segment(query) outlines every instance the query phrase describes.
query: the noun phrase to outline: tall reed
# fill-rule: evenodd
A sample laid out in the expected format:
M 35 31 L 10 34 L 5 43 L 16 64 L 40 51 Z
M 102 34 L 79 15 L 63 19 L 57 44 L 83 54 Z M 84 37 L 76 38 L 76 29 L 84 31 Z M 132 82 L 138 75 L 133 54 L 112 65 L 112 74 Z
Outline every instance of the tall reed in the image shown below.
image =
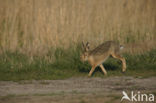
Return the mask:
M 128 47 L 126 50 L 131 52 L 148 50 L 152 48 L 156 45 L 156 0 L 0 0 L 0 52 L 9 51 L 18 51 L 25 54 L 32 55 L 38 54 L 40 55 L 45 54 L 52 48 L 56 49 L 57 47 L 69 48 L 72 43 L 73 46 L 82 41 L 90 41 L 93 47 L 107 40 L 116 40 L 124 44 Z

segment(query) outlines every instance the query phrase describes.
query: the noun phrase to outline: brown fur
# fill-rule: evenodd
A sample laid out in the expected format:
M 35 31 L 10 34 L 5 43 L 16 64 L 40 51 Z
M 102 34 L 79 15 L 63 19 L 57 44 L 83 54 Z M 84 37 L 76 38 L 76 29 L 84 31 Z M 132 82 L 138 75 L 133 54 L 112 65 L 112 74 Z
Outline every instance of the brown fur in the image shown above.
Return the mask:
M 122 61 L 122 71 L 125 72 L 126 70 L 126 62 L 124 58 L 120 55 L 120 47 L 119 43 L 118 43 L 114 41 L 106 41 L 106 42 L 100 45 L 94 49 L 93 50 L 89 50 L 89 45 L 88 41 L 86 45 L 85 46 L 83 42 L 84 52 L 81 56 L 81 60 L 84 61 L 89 60 L 87 61 L 91 64 L 92 68 L 90 72 L 89 71 L 89 75 L 90 77 L 97 66 L 101 66 L 100 67 L 104 73 L 104 74 L 108 74 L 107 73 L 105 69 L 102 64 L 104 61 L 105 63 L 105 59 L 106 61 L 108 57 L 111 56 L 114 58 L 118 59 Z

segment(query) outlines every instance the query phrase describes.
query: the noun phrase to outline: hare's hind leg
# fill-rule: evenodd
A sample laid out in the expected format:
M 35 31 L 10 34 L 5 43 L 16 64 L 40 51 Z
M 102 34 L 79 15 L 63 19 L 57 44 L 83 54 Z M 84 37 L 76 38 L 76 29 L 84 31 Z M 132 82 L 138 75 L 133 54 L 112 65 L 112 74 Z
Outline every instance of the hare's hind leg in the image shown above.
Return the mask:
M 111 54 L 113 58 L 116 58 L 122 61 L 122 72 L 125 72 L 126 70 L 126 62 L 125 58 L 124 58 L 118 54 L 112 53 L 114 54 Z
M 107 73 L 103 65 L 101 63 L 100 67 L 105 75 L 107 75 Z

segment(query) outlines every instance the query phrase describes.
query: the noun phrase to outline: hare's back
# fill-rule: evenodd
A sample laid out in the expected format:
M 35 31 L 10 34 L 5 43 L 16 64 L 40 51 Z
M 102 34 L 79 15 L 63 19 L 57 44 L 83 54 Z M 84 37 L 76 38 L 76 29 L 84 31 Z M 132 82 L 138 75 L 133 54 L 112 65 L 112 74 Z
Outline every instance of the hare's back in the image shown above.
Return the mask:
M 90 52 L 91 55 L 96 55 L 100 54 L 98 55 L 105 53 L 107 53 L 109 51 L 111 51 L 109 50 L 113 48 L 111 47 L 118 46 L 118 44 L 116 42 L 112 41 L 107 41 L 103 43 L 91 51 Z

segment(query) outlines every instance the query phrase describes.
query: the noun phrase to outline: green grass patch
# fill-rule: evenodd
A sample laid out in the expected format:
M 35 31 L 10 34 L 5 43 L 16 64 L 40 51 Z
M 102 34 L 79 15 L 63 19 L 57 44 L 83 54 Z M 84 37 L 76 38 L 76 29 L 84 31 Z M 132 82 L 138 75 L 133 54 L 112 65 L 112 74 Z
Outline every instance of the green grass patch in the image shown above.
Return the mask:
M 83 63 L 80 61 L 81 47 L 79 44 L 77 47 L 68 49 L 57 48 L 54 52 L 49 52 L 46 56 L 40 57 L 39 56 L 33 57 L 33 59 L 23 54 L 16 52 L 10 53 L 12 52 L 6 52 L 0 55 L 0 80 L 5 80 L 3 81 L 11 80 L 15 81 L 24 80 L 34 80 L 32 79 L 38 80 L 47 79 L 45 80 L 60 79 L 64 79 L 72 77 L 88 76 L 88 73 L 91 67 L 87 62 Z M 104 64 L 105 67 L 108 73 L 108 76 L 104 76 L 100 68 L 98 66 L 96 69 L 93 75 L 93 77 L 99 77 L 120 76 L 128 76 L 143 77 L 156 76 L 156 50 L 151 50 L 151 51 L 140 54 L 135 55 L 127 54 L 122 55 L 126 58 L 127 66 L 127 70 L 124 74 L 120 71 L 122 66 L 120 61 L 113 58 L 109 58 Z

